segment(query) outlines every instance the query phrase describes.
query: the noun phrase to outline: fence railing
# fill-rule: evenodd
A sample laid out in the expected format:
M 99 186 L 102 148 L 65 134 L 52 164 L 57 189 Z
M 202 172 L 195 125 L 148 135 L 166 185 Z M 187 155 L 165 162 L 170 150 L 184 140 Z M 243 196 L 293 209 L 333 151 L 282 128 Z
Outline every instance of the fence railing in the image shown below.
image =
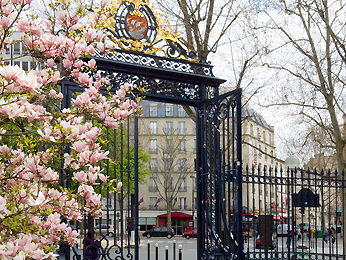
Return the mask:
M 276 259 L 281 258 L 291 259 L 301 257 L 311 259 L 317 259 L 331 256 L 345 259 L 343 226 L 346 220 L 346 215 L 343 209 L 345 201 L 345 179 L 344 172 L 340 173 L 336 171 L 324 171 L 296 169 L 264 169 L 246 168 L 243 177 L 243 220 L 242 225 L 245 243 L 244 250 L 248 259 L 258 258 L 262 253 L 269 252 L 266 258 Z

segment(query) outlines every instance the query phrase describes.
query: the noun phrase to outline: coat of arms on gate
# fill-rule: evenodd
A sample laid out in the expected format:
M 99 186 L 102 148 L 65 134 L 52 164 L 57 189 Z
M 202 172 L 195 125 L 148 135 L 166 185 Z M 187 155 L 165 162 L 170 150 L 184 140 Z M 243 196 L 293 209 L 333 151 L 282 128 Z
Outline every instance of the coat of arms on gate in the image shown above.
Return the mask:
M 119 48 L 133 51 L 137 51 L 149 54 L 154 54 L 162 53 L 166 56 L 194 61 L 198 60 L 196 55 L 185 47 L 181 42 L 177 33 L 176 30 L 172 29 L 168 22 L 164 20 L 160 14 L 152 11 L 153 8 L 149 8 L 149 0 L 116 0 L 109 2 L 106 11 L 107 15 L 101 13 L 101 18 L 102 26 L 107 33 L 109 39 L 115 43 L 116 43 Z
M 143 17 L 135 15 L 128 14 L 126 17 L 125 22 L 126 26 L 126 30 L 132 38 L 137 39 L 135 40 L 140 40 L 145 37 L 146 34 L 148 29 L 148 23 L 145 17 L 143 15 Z

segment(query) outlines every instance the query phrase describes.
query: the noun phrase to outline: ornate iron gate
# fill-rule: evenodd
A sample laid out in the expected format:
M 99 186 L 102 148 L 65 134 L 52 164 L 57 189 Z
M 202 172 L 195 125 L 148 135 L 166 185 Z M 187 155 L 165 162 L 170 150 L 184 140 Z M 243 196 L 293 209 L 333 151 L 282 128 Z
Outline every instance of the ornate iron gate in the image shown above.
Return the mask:
M 95 56 L 98 71 L 111 78 L 112 91 L 116 91 L 118 87 L 124 83 L 129 83 L 146 89 L 144 95 L 147 100 L 178 104 L 194 109 L 196 114 L 197 138 L 196 152 L 197 156 L 198 232 L 198 259 L 212 259 L 219 256 L 223 259 L 242 258 L 242 238 L 241 225 L 237 225 L 241 220 L 241 196 L 241 89 L 223 95 L 219 95 L 219 85 L 225 81 L 217 78 L 213 75 L 211 64 L 184 48 L 174 34 L 162 25 L 158 26 L 154 15 L 146 3 L 128 0 L 114 6 L 114 28 L 104 28 L 109 34 L 108 40 L 111 39 L 120 47 L 115 53 L 107 54 L 98 51 Z M 81 232 L 81 241 L 86 235 L 87 229 L 95 229 L 100 239 L 99 259 L 139 259 L 138 204 L 138 173 L 139 169 L 138 152 L 138 118 L 131 119 L 117 131 L 103 130 L 106 141 L 106 149 L 110 151 L 110 158 L 119 162 L 115 167 L 108 159 L 102 165 L 105 174 L 113 178 L 118 177 L 124 184 L 120 194 L 116 195 L 108 191 L 102 194 L 104 205 L 102 218 L 93 220 L 86 217 L 78 228 Z M 148 26 L 147 37 L 142 38 L 135 34 L 131 34 L 124 25 L 128 17 L 133 18 L 139 13 L 145 18 Z M 74 91 L 80 91 L 70 83 L 66 83 L 61 86 L 64 94 L 64 106 L 68 107 Z M 157 40 L 156 37 L 162 30 L 167 30 Z M 157 56 L 161 50 L 166 56 Z M 76 249 L 74 258 L 79 258 L 78 252 Z M 162 45 L 163 39 L 166 45 Z

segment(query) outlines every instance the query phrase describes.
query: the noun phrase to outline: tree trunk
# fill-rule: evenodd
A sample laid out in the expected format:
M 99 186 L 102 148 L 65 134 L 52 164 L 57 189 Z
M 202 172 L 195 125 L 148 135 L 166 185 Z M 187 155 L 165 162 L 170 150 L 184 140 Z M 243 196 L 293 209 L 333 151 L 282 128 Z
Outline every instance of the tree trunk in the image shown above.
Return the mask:
M 167 204 L 167 221 L 166 225 L 167 227 L 171 227 L 172 222 L 171 219 L 171 201 L 168 201 Z

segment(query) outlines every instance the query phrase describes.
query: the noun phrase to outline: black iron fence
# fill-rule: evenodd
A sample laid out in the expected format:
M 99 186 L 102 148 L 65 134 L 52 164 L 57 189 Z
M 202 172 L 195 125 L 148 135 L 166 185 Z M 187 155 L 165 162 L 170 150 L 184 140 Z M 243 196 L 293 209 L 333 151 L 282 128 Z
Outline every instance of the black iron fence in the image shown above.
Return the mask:
M 274 169 L 246 168 L 243 175 L 243 200 L 242 225 L 244 241 L 245 259 L 345 259 L 344 232 L 343 227 L 346 215 L 343 206 L 345 199 L 345 175 L 336 171 L 324 171 L 296 169 Z

